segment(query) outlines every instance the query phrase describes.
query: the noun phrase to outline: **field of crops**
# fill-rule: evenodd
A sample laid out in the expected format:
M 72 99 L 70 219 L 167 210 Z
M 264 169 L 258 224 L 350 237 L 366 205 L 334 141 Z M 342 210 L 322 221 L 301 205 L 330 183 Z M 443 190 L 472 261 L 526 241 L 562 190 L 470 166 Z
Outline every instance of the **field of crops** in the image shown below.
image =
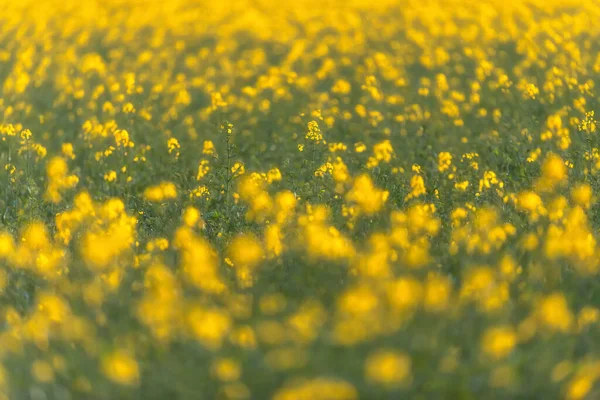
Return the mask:
M 222 0 L 0 0 L 0 400 L 209 399 L 336 400 L 369 399 L 600 399 L 600 204 L 600 128 L 593 112 L 600 111 L 600 2 L 577 0 Z

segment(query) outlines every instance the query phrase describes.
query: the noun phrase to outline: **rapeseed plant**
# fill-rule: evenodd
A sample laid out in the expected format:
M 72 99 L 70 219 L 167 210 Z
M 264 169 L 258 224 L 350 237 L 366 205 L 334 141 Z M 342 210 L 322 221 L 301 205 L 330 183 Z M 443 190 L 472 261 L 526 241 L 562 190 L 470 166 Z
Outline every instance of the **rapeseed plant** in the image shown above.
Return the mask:
M 575 0 L 390 1 L 210 1 L 172 0 L 158 4 L 133 1 L 4 0 L 0 17 L 0 388 L 0 399 L 186 399 L 209 398 L 234 399 L 527 398 L 593 399 L 600 396 L 600 283 L 598 191 L 600 187 L 600 143 L 597 117 L 600 70 L 600 4 Z

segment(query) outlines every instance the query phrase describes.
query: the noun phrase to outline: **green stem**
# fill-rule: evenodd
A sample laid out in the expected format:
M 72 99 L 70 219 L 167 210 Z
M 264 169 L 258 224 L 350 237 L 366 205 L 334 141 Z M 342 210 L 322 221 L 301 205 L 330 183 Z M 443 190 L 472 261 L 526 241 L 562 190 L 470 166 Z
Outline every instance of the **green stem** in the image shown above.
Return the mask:
M 226 147 L 227 151 L 226 172 L 225 194 L 226 200 L 226 205 L 229 206 L 229 188 L 231 179 L 230 175 L 231 163 L 231 149 L 230 136 L 226 130 L 226 142 L 227 146 Z

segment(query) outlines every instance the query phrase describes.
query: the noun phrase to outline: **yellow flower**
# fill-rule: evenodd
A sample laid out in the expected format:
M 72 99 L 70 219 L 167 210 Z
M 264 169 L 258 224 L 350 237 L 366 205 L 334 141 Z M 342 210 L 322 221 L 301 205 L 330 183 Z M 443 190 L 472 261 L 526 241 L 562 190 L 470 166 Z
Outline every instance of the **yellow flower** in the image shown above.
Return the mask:
M 358 392 L 352 384 L 338 379 L 322 378 L 315 378 L 307 381 L 296 381 L 284 386 L 276 391 L 272 400 L 354 400 L 359 399 Z
M 48 362 L 40 360 L 35 360 L 32 365 L 31 369 L 31 373 L 34 378 L 39 382 L 46 383 L 53 382 L 55 377 L 54 371 L 52 367 Z
M 430 274 L 427 279 L 424 296 L 425 307 L 428 311 L 435 312 L 440 312 L 445 310 L 448 306 L 452 289 L 450 280 L 446 277 L 438 275 L 434 275 Z
M 390 303 L 395 308 L 401 311 L 414 309 L 421 301 L 423 297 L 423 286 L 417 279 L 411 278 L 400 278 L 394 282 L 391 283 L 387 292 Z
M 281 255 L 283 248 L 281 228 L 277 225 L 270 225 L 265 228 L 265 247 L 268 252 L 271 256 L 277 256 Z
M 566 399 L 571 400 L 577 400 L 584 399 L 593 387 L 594 382 L 592 377 L 586 374 L 582 374 L 577 376 L 570 381 L 567 386 Z
M 48 162 L 47 169 L 48 185 L 45 194 L 46 199 L 54 203 L 59 203 L 62 199 L 63 192 L 68 189 L 73 188 L 78 184 L 79 180 L 77 176 L 68 174 L 68 166 L 65 160 L 61 157 L 54 157 Z
M 365 363 L 365 374 L 367 379 L 372 382 L 387 385 L 409 384 L 411 380 L 411 360 L 409 356 L 402 352 L 394 350 L 379 350 L 369 355 Z
M 239 379 L 241 372 L 241 368 L 238 362 L 231 358 L 222 358 L 214 361 L 211 368 L 212 374 L 220 380 L 225 382 L 232 381 Z
M 270 184 L 277 181 L 281 181 L 282 177 L 280 170 L 277 168 L 273 168 L 267 172 L 267 180 L 269 184 Z
M 537 308 L 538 317 L 541 323 L 552 330 L 553 330 L 565 333 L 569 331 L 573 322 L 573 316 L 569 308 L 563 293 L 554 293 L 541 300 Z
M 215 152 L 215 148 L 214 143 L 210 140 L 205 140 L 203 144 L 203 149 L 202 153 L 208 155 L 213 155 Z
M 176 187 L 173 183 L 169 182 L 161 182 L 160 184 L 146 188 L 144 192 L 144 196 L 148 201 L 155 202 L 160 202 L 166 200 L 171 200 L 177 198 L 177 191 Z
M 593 324 L 600 320 L 600 311 L 598 308 L 587 306 L 581 309 L 578 315 L 577 323 L 579 330 L 581 330 L 588 326 Z
M 390 140 L 385 140 L 379 143 L 378 143 L 373 146 L 373 150 L 374 156 L 378 162 L 390 162 L 394 153 L 393 147 L 392 146 Z
M 180 145 L 177 139 L 175 138 L 169 138 L 167 142 L 168 152 L 170 154 L 174 154 L 176 159 L 177 158 L 178 158 L 180 154 L 179 149 L 180 149 Z
M 540 215 L 545 215 L 546 213 L 543 202 L 540 196 L 534 192 L 530 191 L 526 191 L 520 193 L 517 198 L 517 204 L 518 208 L 529 213 L 531 219 L 534 221 L 538 219 Z
M 231 172 L 233 176 L 239 176 L 244 174 L 245 172 L 245 167 L 243 163 L 239 162 L 235 162 L 233 166 L 231 168 Z
M 139 384 L 140 373 L 138 363 L 127 351 L 119 349 L 103 357 L 101 365 L 103 373 L 111 380 L 116 383 L 130 386 Z
M 353 185 L 349 192 L 346 195 L 346 199 L 350 202 L 355 203 L 364 214 L 371 215 L 381 210 L 387 200 L 389 193 L 388 191 L 381 190 L 376 187 L 369 176 L 364 174 L 354 179 Z
M 452 161 L 452 156 L 450 153 L 446 152 L 442 152 L 438 154 L 438 169 L 441 173 L 449 169 L 451 165 Z
M 196 180 L 199 181 L 205 176 L 207 175 L 210 170 L 210 168 L 208 160 L 201 160 L 198 167 L 198 171 L 196 176 Z
M 426 194 L 426 189 L 424 181 L 421 175 L 415 174 L 411 179 L 410 183 L 411 191 L 405 198 L 406 201 L 415 198 L 419 197 Z
M 74 148 L 72 143 L 63 143 L 61 146 L 62 154 L 66 157 L 72 159 L 72 160 L 76 158 L 75 154 L 74 153 Z
M 192 336 L 208 349 L 212 350 L 216 350 L 220 348 L 225 337 L 231 328 L 232 322 L 229 316 L 223 311 L 216 309 L 207 309 L 197 306 L 190 309 L 186 316 L 186 320 L 191 332 Z
M 220 92 L 212 92 L 211 95 L 211 106 L 213 110 L 215 110 L 226 107 L 229 104 L 225 101 L 224 101 L 222 96 Z
M 253 267 L 261 261 L 264 255 L 262 247 L 259 241 L 254 237 L 250 235 L 240 235 L 233 239 L 228 249 L 229 256 L 235 266 L 242 266 Z
M 129 132 L 126 130 L 120 129 L 116 129 L 113 134 L 115 142 L 115 144 L 119 147 L 125 148 L 129 148 L 134 147 L 134 142 L 130 140 Z
M 316 143 L 319 143 L 323 138 L 318 122 L 313 120 L 308 123 L 308 129 L 305 137 L 310 140 Z
M 189 195 L 190 198 L 198 198 L 209 199 L 210 197 L 210 192 L 208 188 L 204 185 L 201 185 L 191 191 Z
M 200 219 L 201 216 L 199 211 L 195 208 L 190 206 L 185 209 L 183 216 L 183 220 L 185 224 L 189 227 L 192 227 L 196 225 Z
M 116 181 L 117 177 L 117 175 L 116 171 L 112 170 L 104 174 L 104 180 L 108 182 L 112 182 Z
M 483 351 L 494 358 L 498 359 L 503 358 L 512 352 L 517 342 L 517 337 L 513 328 L 508 326 L 495 326 L 497 327 L 488 328 L 483 336 L 481 344 Z
M 49 240 L 50 240 L 47 229 L 46 229 L 45 225 L 40 222 L 33 222 L 27 226 L 23 234 L 22 239 L 23 245 L 32 250 L 43 250 L 48 248 L 50 244 Z
M 592 190 L 590 184 L 580 184 L 576 186 L 571 190 L 571 196 L 573 203 L 587 209 L 590 207 L 592 199 Z
M 567 177 L 567 168 L 561 157 L 551 152 L 545 159 L 542 165 L 542 174 L 536 183 L 536 187 L 543 191 L 551 191 L 558 185 L 566 181 Z
M 338 79 L 334 84 L 332 88 L 332 92 L 335 93 L 344 95 L 349 93 L 351 89 L 351 84 L 347 81 L 343 79 Z
M 362 153 L 367 150 L 367 149 L 366 145 L 362 142 L 358 142 L 354 144 L 354 148 L 356 153 Z

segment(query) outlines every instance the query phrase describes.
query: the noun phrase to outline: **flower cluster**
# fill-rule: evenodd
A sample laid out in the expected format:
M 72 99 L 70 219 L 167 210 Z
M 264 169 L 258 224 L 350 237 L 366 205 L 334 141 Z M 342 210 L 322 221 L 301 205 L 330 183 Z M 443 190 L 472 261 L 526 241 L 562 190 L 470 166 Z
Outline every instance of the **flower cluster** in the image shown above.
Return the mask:
M 600 132 L 597 119 L 600 72 L 600 3 L 580 0 L 280 1 L 111 0 L 95 1 L 18 0 L 2 2 L 0 26 L 0 399 L 254 399 L 539 398 L 593 399 L 600 397 L 600 222 L 597 197 L 600 190 Z

